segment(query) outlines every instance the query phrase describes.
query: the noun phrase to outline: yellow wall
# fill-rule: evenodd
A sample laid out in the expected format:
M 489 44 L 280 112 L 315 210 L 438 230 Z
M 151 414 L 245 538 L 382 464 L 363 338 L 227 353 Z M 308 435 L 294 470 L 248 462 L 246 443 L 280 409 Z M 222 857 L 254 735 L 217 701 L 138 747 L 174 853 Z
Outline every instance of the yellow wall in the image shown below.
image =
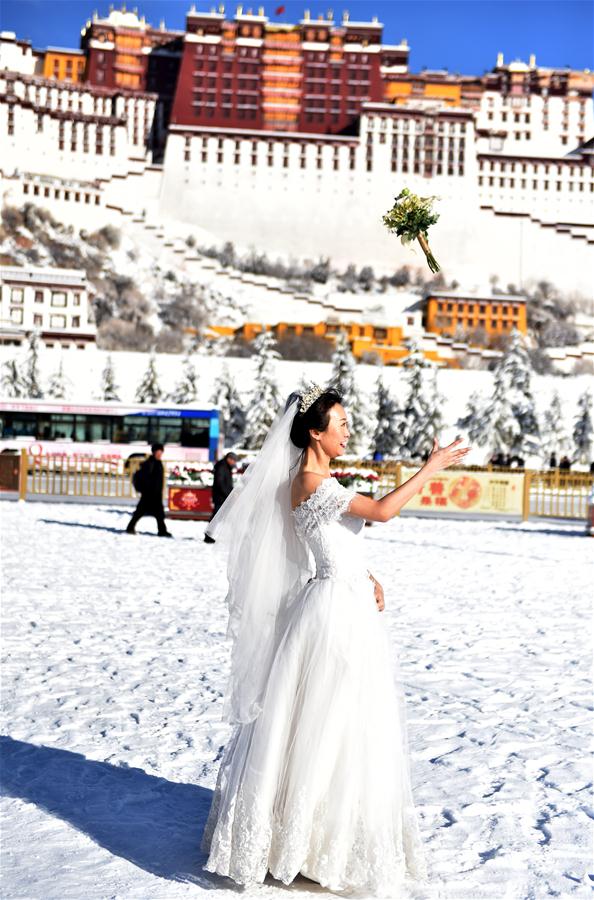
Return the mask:
M 441 334 L 454 334 L 458 328 L 470 331 L 482 327 L 488 335 L 507 334 L 515 327 L 522 333 L 527 332 L 526 305 L 522 302 L 516 307 L 512 307 L 512 303 L 503 299 L 486 304 L 481 308 L 479 303 L 470 298 L 451 299 L 451 298 L 428 298 L 426 313 L 426 321 L 425 326 L 428 331 Z
M 403 82 L 388 82 L 385 84 L 384 97 L 389 100 L 400 97 L 408 97 L 412 92 L 412 84 Z
M 458 104 L 461 102 L 461 86 L 435 83 L 430 83 L 425 85 L 425 97 L 435 98 L 448 99 Z
M 274 326 L 264 326 L 269 330 L 273 330 L 278 337 L 289 334 L 300 335 L 304 333 L 310 333 L 334 342 L 336 333 L 342 329 L 346 330 L 354 356 L 360 358 L 366 353 L 375 353 L 387 365 L 399 365 L 403 359 L 409 355 L 409 351 L 402 343 L 403 338 L 402 329 L 397 326 L 375 326 L 369 323 L 353 323 L 337 325 L 322 322 L 314 324 L 280 323 Z M 251 340 L 261 332 L 262 326 L 258 323 L 245 323 L 234 332 L 247 340 Z M 449 358 L 442 358 L 437 351 L 427 350 L 425 356 L 433 361 L 453 367 L 459 367 L 458 362 Z M 220 334 L 229 333 L 220 326 L 213 326 L 212 330 Z
M 72 54 L 65 52 L 49 50 L 45 52 L 43 71 L 43 76 L 48 79 L 65 80 L 73 82 L 78 82 L 82 81 L 86 62 L 85 57 L 78 54 Z M 67 66 L 68 62 L 70 62 L 70 67 Z

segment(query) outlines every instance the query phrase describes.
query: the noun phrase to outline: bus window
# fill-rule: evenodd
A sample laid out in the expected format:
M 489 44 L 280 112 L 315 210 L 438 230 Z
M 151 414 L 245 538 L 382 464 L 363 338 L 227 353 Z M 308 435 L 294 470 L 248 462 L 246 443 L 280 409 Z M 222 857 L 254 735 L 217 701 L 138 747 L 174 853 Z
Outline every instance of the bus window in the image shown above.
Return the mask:
M 86 440 L 86 430 L 87 416 L 83 415 L 77 415 L 73 429 L 73 440 L 83 442 Z
M 181 417 L 151 417 L 151 442 L 160 442 L 164 444 L 180 444 L 182 428 L 182 421 Z
M 117 421 L 114 430 L 113 440 L 117 443 L 129 443 L 133 442 L 148 443 L 148 417 L 130 415 L 132 416 L 125 416 Z
M 75 431 L 75 419 L 73 414 L 52 413 L 49 418 L 50 430 L 50 434 L 47 438 L 45 434 L 46 426 L 45 416 L 40 416 L 40 435 L 43 439 L 56 440 L 70 440 L 75 441 L 77 438 Z
M 34 413 L 25 413 L 19 412 L 17 413 L 7 413 L 5 417 L 2 437 L 37 437 L 37 415 Z
M 206 418 L 184 418 L 183 423 L 183 431 L 181 437 L 181 444 L 185 447 L 196 447 L 205 448 L 209 447 L 209 436 L 210 420 Z
M 77 428 L 80 421 L 84 421 L 84 440 L 88 442 L 101 441 L 109 441 L 111 432 L 111 421 L 110 417 L 105 417 L 93 415 L 85 417 L 77 416 Z

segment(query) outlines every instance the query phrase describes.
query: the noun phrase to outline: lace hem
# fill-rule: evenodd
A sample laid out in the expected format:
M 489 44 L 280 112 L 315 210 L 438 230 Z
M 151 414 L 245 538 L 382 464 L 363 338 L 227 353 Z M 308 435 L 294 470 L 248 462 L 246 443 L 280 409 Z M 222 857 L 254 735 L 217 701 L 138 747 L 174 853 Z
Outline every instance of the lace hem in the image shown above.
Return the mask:
M 232 878 L 238 884 L 249 885 L 263 882 L 268 871 L 277 879 L 289 885 L 300 872 L 330 890 L 370 890 L 388 898 L 408 878 L 425 883 L 429 880 L 414 808 L 405 808 L 392 829 L 384 828 L 371 835 L 368 826 L 360 817 L 347 835 L 338 833 L 328 825 L 326 801 L 312 808 L 304 787 L 282 816 L 276 810 L 271 815 L 254 796 L 246 797 L 241 787 L 223 815 L 219 815 L 223 778 L 220 771 L 209 817 L 202 841 L 202 849 L 210 854 L 203 870 Z

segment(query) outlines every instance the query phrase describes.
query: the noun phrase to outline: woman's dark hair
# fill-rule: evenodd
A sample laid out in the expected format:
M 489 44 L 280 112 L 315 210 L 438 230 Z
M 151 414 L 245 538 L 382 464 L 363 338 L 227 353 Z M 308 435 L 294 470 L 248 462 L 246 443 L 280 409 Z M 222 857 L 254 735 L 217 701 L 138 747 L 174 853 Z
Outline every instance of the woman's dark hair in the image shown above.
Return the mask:
M 295 416 L 291 427 L 290 438 L 293 444 L 299 448 L 304 449 L 310 445 L 311 440 L 309 432 L 310 429 L 323 431 L 327 428 L 329 421 L 329 411 L 334 405 L 342 403 L 342 398 L 336 389 L 328 388 L 302 415 L 298 410 Z

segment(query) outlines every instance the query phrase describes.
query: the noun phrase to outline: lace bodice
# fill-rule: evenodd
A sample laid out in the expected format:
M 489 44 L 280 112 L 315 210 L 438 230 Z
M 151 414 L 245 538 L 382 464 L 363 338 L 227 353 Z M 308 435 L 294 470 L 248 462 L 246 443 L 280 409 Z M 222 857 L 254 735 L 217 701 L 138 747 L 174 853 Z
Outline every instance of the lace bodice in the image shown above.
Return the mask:
M 345 578 L 349 580 L 358 577 L 368 578 L 361 532 L 365 520 L 348 514 L 348 508 L 356 492 L 341 485 L 335 477 L 331 476 L 321 481 L 315 491 L 293 511 L 296 531 L 314 556 L 317 578 Z

